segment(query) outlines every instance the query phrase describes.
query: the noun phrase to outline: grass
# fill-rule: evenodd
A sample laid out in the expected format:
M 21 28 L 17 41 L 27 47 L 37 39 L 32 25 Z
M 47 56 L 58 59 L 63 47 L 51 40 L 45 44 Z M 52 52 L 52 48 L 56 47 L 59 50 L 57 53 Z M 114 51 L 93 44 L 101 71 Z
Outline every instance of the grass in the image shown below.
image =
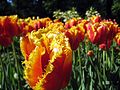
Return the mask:
M 91 44 L 93 43 L 88 42 L 87 43 L 85 39 L 84 41 L 80 43 L 79 48 L 75 51 L 73 51 L 73 63 L 72 70 L 71 79 L 67 87 L 64 89 L 62 90 L 119 90 L 120 86 L 120 46 L 117 46 L 115 42 L 111 45 L 111 48 L 106 51 L 104 51 L 98 48 L 98 46 Z M 19 38 L 15 36 L 14 41 L 9 47 L 4 47 L 0 46 L 0 90 L 31 90 L 27 83 L 26 82 L 23 77 L 24 76 L 23 71 L 23 67 L 22 62 L 24 59 L 20 51 L 19 42 Z M 95 55 L 89 56 L 87 54 L 89 50 L 92 50 L 94 54 Z

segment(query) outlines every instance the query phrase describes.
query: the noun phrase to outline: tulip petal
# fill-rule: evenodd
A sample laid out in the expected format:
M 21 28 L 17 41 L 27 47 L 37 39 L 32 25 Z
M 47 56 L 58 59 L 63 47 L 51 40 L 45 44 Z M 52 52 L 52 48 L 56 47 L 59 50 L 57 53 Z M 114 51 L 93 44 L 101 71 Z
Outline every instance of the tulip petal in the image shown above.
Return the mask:
M 32 43 L 34 42 L 32 42 L 27 38 L 29 37 L 21 37 L 20 40 L 20 45 L 21 51 L 24 57 L 25 57 L 25 61 L 26 59 L 27 61 L 30 54 L 32 51 L 33 49 L 34 51 L 35 45 Z
M 24 77 L 28 82 L 31 87 L 34 87 L 39 80 L 39 79 L 42 75 L 42 71 L 41 56 L 41 51 L 42 53 L 41 48 L 43 47 L 36 47 L 30 54 L 28 60 L 29 61 L 24 61 L 25 67 L 25 71 L 24 69 L 25 76 Z

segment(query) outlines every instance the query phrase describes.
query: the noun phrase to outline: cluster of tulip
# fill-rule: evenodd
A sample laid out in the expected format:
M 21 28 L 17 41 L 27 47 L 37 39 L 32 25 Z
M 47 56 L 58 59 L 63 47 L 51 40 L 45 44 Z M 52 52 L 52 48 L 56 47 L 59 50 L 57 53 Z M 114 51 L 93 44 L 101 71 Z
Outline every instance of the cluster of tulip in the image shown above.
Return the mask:
M 86 27 L 87 27 L 87 33 L 88 37 L 93 44 L 95 44 L 99 45 L 100 48 L 105 50 L 110 48 L 111 44 L 112 41 L 118 32 L 118 25 L 114 20 L 114 22 L 110 20 L 100 20 L 102 19 L 98 16 L 92 16 L 94 17 L 90 18 L 90 22 L 88 23 Z
M 12 15 L 14 16 L 0 16 L 0 45 L 7 47 L 8 46 L 12 43 L 13 40 L 12 40 L 14 36 L 22 36 L 27 34 L 27 33 L 32 31 L 33 30 L 38 30 L 40 28 L 46 27 L 48 23 L 48 21 L 52 21 L 48 18 L 38 19 L 25 18 L 27 19 L 18 19 L 17 15 Z
M 76 50 L 79 44 L 79 42 L 83 41 L 85 36 L 86 35 L 93 44 L 99 45 L 100 48 L 104 49 L 109 48 L 112 41 L 115 37 L 115 41 L 120 45 L 120 29 L 115 21 L 107 20 L 102 20 L 100 16 L 94 16 L 88 19 L 89 20 L 73 18 L 64 23 L 61 22 L 57 20 L 52 21 L 50 18 L 33 19 L 29 18 L 23 19 L 17 19 L 19 18 L 15 15 L 16 16 L 1 16 L 0 19 L 0 45 L 5 46 L 6 46 L 10 45 L 14 36 L 23 36 L 30 32 L 34 30 L 36 31 L 41 28 L 52 27 L 51 29 L 53 28 L 52 25 L 56 23 L 59 23 L 58 29 L 61 25 L 64 30 L 61 32 L 64 33 L 69 39 L 69 40 L 72 50 Z
M 49 18 L 43 18 L 39 19 L 38 17 L 38 19 L 34 19 L 34 17 L 32 20 L 29 16 L 29 18 L 23 19 L 19 19 L 17 23 L 19 27 L 20 33 L 20 34 L 25 35 L 29 32 L 34 31 L 32 30 L 36 30 L 37 32 L 38 29 L 47 27 L 48 23 L 49 23 L 53 21 Z
M 98 45 L 101 49 L 105 50 L 109 48 L 114 38 L 116 42 L 120 45 L 120 29 L 115 21 L 107 20 L 102 20 L 100 16 L 94 16 L 90 18 L 89 19 L 89 20 L 73 18 L 64 23 L 63 23 L 58 20 L 56 20 L 52 21 L 50 18 L 34 19 L 29 18 L 25 19 L 18 19 L 17 16 L 2 16 L 4 17 L 0 17 L 0 44 L 4 46 L 8 46 L 12 41 L 13 36 L 21 36 L 20 41 L 20 45 L 21 51 L 25 59 L 23 63 L 25 68 L 24 69 L 24 77 L 27 81 L 31 88 L 35 90 L 59 90 L 67 85 L 69 81 L 71 72 L 72 70 L 72 50 L 76 50 L 79 46 L 79 43 L 83 41 L 85 36 L 94 44 Z

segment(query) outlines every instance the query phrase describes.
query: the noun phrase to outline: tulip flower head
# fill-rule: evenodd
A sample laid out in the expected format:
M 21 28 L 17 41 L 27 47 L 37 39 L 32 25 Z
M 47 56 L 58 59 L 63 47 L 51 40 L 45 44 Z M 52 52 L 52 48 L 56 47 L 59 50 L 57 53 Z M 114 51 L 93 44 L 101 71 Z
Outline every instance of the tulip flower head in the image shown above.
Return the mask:
M 100 15 L 95 16 L 94 14 L 93 16 L 89 18 L 89 21 L 94 24 L 94 23 L 101 22 L 102 19 L 101 19 Z
M 116 44 L 117 43 L 120 47 L 120 27 L 119 30 L 115 37 Z
M 25 78 L 32 89 L 37 90 L 59 90 L 67 85 L 70 78 L 70 74 L 72 69 L 72 52 L 68 39 L 63 33 L 59 32 L 53 32 L 52 30 L 47 32 L 46 32 L 39 30 L 37 31 L 33 31 L 25 36 L 26 37 L 22 37 L 20 41 L 20 45 L 22 53 L 25 58 L 24 64 L 25 64 L 24 70 L 25 76 Z M 32 47 L 30 49 L 26 48 L 28 47 Z
M 77 26 L 72 26 L 69 30 L 68 28 L 65 32 L 65 34 L 69 39 L 69 40 L 72 50 L 76 50 L 78 48 L 80 41 L 81 43 L 84 39 L 85 33 L 85 24 L 86 24 L 84 20 L 80 22 Z
M 111 43 L 116 34 L 117 34 L 118 30 L 118 24 L 114 22 L 107 20 L 103 20 L 99 22 L 94 23 L 96 22 L 92 23 L 89 23 L 85 26 L 87 26 L 87 32 L 89 40 L 94 44 L 100 45 L 98 46 L 103 49 L 107 49 L 110 48 Z
M 17 20 L 17 16 L 1 16 L 0 19 L 0 45 L 4 46 L 8 46 L 12 43 L 12 39 L 14 36 L 18 36 L 19 35 L 18 30 Z

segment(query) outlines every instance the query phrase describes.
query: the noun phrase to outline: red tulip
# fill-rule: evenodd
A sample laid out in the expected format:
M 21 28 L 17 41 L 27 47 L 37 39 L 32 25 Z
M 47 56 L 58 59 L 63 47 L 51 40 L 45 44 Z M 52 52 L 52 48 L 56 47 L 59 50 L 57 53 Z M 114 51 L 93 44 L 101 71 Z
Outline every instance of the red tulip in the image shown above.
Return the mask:
M 73 26 L 69 29 L 65 30 L 65 34 L 69 39 L 69 40 L 72 50 L 76 50 L 78 48 L 80 41 L 81 43 L 84 39 L 85 34 L 86 22 L 88 21 L 84 20 L 81 20 L 81 22 L 78 22 L 80 23 L 75 26 Z
M 17 20 L 17 16 L 1 16 L 0 19 L 0 45 L 5 46 L 7 46 L 11 44 L 12 42 L 12 38 L 15 36 L 19 35 L 18 30 Z
M 8 46 L 12 43 L 12 38 L 8 36 L 9 37 L 2 35 L 4 36 L 0 36 L 0 45 L 7 47 Z
M 107 31 L 108 33 L 107 28 L 108 27 L 101 25 L 98 24 L 100 23 L 96 23 L 96 24 L 91 25 L 93 24 L 88 24 L 87 27 L 87 31 L 88 37 L 93 44 L 100 44 L 105 41 L 106 41 L 107 37 L 106 38 L 107 34 Z
M 99 47 L 103 49 L 106 49 L 110 48 L 111 43 L 113 39 L 118 31 L 118 25 L 115 23 L 111 21 L 105 20 L 103 20 L 103 21 L 92 24 L 91 23 L 87 24 L 87 31 L 88 37 L 93 44 L 95 44 L 99 45 Z
M 11 37 L 18 35 L 18 28 L 17 21 L 17 17 L 13 16 L 5 16 L 1 19 L 1 23 L 3 27 L 4 35 L 10 36 Z
M 76 50 L 78 47 L 80 42 L 83 41 L 84 37 L 85 30 L 79 27 L 73 27 L 71 28 L 67 30 L 66 30 L 65 34 L 69 39 L 69 40 L 72 50 Z
M 102 21 L 100 20 L 102 20 L 100 16 L 92 16 L 89 21 L 94 24 L 94 23 L 98 23 Z
M 69 44 L 68 40 L 64 34 L 60 32 L 53 32 L 51 31 L 47 33 L 43 33 L 41 36 L 41 30 L 36 31 L 38 32 L 32 32 L 25 37 L 22 37 L 20 41 L 20 45 L 22 53 L 25 58 L 24 64 L 25 64 L 24 70 L 25 76 L 25 78 L 32 89 L 37 90 L 59 90 L 67 85 L 69 81 L 72 68 L 72 51 Z
M 71 19 L 66 22 L 65 23 L 65 28 L 68 29 L 72 27 L 72 26 L 76 26 L 77 22 L 77 19 L 75 18 L 73 18 Z
M 117 43 L 120 47 L 120 32 L 118 32 L 115 37 L 116 44 Z
M 99 48 L 103 49 L 101 50 L 106 50 L 110 48 L 112 41 L 113 40 L 107 40 L 107 41 L 100 44 L 99 43 Z

